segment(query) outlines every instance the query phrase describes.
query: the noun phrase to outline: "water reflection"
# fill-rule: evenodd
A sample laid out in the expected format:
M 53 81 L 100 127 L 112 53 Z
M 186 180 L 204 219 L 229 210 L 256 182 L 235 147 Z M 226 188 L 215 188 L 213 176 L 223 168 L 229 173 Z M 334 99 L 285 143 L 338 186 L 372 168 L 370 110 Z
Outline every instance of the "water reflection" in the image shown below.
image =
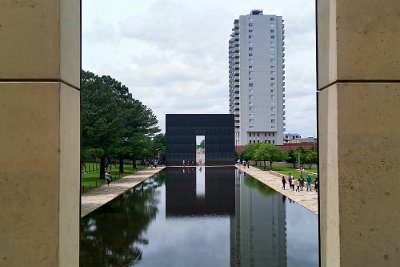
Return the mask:
M 317 217 L 297 204 L 293 203 L 272 189 L 234 168 L 222 168 L 202 167 L 202 170 L 194 168 L 167 168 L 160 176 L 149 181 L 141 188 L 132 190 L 84 218 L 82 222 L 81 266 L 132 266 L 136 264 L 143 266 L 312 266 L 318 266 Z
M 237 169 L 236 172 L 235 180 L 236 186 L 235 202 L 236 202 L 235 216 L 231 218 L 231 226 L 232 266 L 287 266 L 286 247 L 286 228 L 285 205 L 281 200 L 279 195 L 275 191 L 256 180 L 247 177 Z
M 155 176 L 147 181 L 140 187 L 131 190 L 82 219 L 81 224 L 81 239 L 80 266 L 128 266 L 140 260 L 142 255 L 141 245 L 150 243 L 143 233 L 157 214 L 160 194 L 154 189 L 164 184 L 165 174 Z
M 166 215 L 179 217 L 182 216 L 210 216 L 233 215 L 235 211 L 235 181 L 233 178 L 235 175 L 235 168 L 210 168 L 194 167 L 192 168 L 186 168 L 184 173 L 181 168 L 167 168 L 166 173 Z M 199 182 L 197 181 L 204 179 L 204 191 L 200 195 L 198 188 Z

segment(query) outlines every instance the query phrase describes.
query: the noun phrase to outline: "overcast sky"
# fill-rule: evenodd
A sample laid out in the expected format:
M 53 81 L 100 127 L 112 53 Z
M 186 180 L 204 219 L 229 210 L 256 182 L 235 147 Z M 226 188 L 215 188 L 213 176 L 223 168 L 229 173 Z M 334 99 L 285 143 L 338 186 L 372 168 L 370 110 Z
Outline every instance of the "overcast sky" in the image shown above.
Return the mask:
M 234 19 L 249 13 L 251 9 L 263 9 L 264 14 L 281 15 L 285 21 L 286 132 L 296 132 L 305 137 L 316 136 L 315 61 L 315 40 L 314 1 L 308 0 L 257 1 L 247 0 L 140 0 L 83 0 L 83 69 L 91 71 L 99 75 L 109 75 L 128 86 L 134 97 L 152 109 L 158 118 L 160 129 L 165 130 L 165 113 L 229 113 L 228 100 L 228 43 Z

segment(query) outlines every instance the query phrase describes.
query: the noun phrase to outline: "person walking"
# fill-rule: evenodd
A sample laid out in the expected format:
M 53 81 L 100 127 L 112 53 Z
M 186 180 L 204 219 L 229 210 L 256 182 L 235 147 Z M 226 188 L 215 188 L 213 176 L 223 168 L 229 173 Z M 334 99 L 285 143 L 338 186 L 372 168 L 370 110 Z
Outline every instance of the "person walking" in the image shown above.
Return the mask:
M 289 186 L 291 190 L 293 186 L 293 180 L 291 174 L 292 173 L 289 173 L 288 178 Z
M 250 166 L 250 161 L 247 161 L 247 168 L 251 167 Z
M 282 175 L 282 189 L 285 190 L 286 188 L 285 189 L 286 180 L 284 175 Z
M 295 179 L 294 181 L 294 185 L 296 188 L 296 192 L 300 192 L 299 191 L 300 184 L 299 179 Z
M 311 193 L 312 189 L 312 185 L 311 187 L 312 179 L 311 175 L 309 172 L 307 175 L 307 191 L 310 191 Z
M 300 191 L 303 191 L 304 183 L 305 180 L 304 179 L 302 175 L 301 176 L 299 181 L 300 185 Z
M 105 172 L 105 177 L 107 185 L 109 186 L 109 185 L 111 181 L 111 175 L 107 172 Z
M 319 186 L 318 188 L 319 184 L 319 181 L 318 176 L 317 176 L 314 183 L 315 189 L 317 193 L 319 188 Z

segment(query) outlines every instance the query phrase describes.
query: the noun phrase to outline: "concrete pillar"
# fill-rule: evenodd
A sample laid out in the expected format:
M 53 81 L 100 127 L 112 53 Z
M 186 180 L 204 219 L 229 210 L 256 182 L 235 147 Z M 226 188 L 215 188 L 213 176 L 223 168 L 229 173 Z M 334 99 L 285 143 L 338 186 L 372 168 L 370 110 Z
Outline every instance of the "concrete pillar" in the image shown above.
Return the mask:
M 52 0 L 18 1 L 5 0 L 0 2 L 0 34 L 1 38 L 0 55 L 0 153 L 0 266 L 79 266 L 79 195 L 80 169 L 79 165 L 80 149 L 80 0 Z
M 399 229 L 400 215 L 399 209 L 400 197 L 399 167 L 400 161 L 400 5 L 398 0 L 377 1 L 373 0 L 317 0 L 318 30 L 318 97 L 320 172 L 320 226 L 322 266 L 399 266 L 400 258 L 400 233 Z

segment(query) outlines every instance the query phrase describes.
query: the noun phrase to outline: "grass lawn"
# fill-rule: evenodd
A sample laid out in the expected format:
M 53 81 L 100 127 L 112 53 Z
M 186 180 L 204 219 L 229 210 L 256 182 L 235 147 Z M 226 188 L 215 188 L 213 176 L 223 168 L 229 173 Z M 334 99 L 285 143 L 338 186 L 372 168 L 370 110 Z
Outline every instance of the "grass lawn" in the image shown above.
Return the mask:
M 294 168 L 292 167 L 273 167 L 272 170 L 280 173 L 286 176 L 290 173 L 294 176 L 295 179 L 300 178 L 301 173 Z M 303 178 L 306 179 L 307 173 L 308 172 L 312 172 L 316 173 L 318 169 L 314 168 L 309 169 L 305 168 L 303 174 Z M 316 176 L 314 175 L 312 175 L 312 179 L 313 183 L 314 183 Z M 263 167 L 258 166 L 256 167 L 263 170 Z M 270 170 L 268 166 L 266 170 Z
M 90 163 L 85 163 L 86 170 L 87 172 L 83 174 L 82 179 L 81 186 L 83 186 L 87 188 L 89 187 L 93 187 L 100 186 L 107 183 L 106 182 L 105 180 L 99 178 L 100 176 L 100 171 L 97 166 L 101 165 L 98 163 L 92 162 L 88 162 Z M 119 171 L 119 164 L 113 164 L 112 167 L 111 172 L 112 180 L 114 181 L 119 179 L 127 175 L 141 170 L 146 168 L 146 166 L 141 165 L 137 165 L 137 167 L 134 171 L 132 164 L 124 164 L 124 173 L 120 174 Z

